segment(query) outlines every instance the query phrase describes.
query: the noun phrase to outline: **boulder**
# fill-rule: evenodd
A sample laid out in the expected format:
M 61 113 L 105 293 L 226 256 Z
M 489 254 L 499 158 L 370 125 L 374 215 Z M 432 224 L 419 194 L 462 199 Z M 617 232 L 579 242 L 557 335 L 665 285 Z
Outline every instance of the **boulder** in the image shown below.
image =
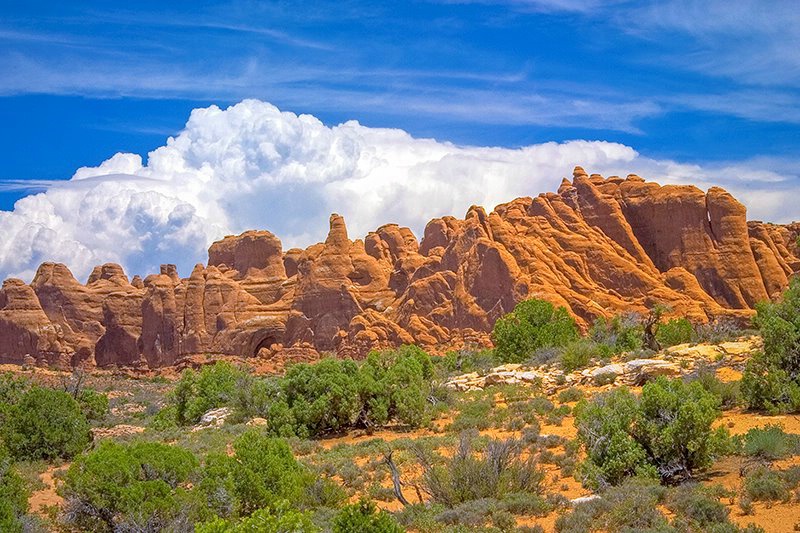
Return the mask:
M 194 426 L 193 431 L 214 427 L 219 427 L 223 425 L 228 417 L 232 414 L 232 409 L 228 407 L 221 407 L 219 408 L 211 409 L 202 415 L 197 425 Z
M 675 363 L 659 359 L 636 359 L 625 363 L 624 380 L 633 385 L 642 385 L 660 376 L 674 377 L 682 375 L 681 367 Z
M 587 376 L 593 379 L 597 379 L 604 376 L 614 376 L 612 377 L 622 376 L 626 371 L 626 365 L 619 363 L 613 363 L 597 368 L 587 371 Z

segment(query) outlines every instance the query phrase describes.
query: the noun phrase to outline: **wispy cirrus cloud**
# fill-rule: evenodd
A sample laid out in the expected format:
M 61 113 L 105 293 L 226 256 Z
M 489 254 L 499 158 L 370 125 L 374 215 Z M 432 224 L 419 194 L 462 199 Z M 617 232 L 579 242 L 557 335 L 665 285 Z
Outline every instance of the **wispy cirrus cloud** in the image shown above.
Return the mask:
M 64 94 L 94 97 L 174 98 L 235 101 L 247 97 L 264 98 L 293 107 L 402 116 L 423 111 L 441 119 L 467 123 L 577 127 L 641 134 L 643 120 L 679 111 L 700 111 L 755 121 L 798 123 L 797 97 L 791 92 L 800 82 L 800 12 L 791 0 L 726 2 L 721 0 L 675 0 L 639 2 L 588 0 L 444 0 L 451 10 L 424 22 L 405 18 L 384 7 L 354 2 L 299 11 L 288 4 L 210 3 L 191 13 L 177 13 L 168 5 L 160 12 L 91 10 L 51 20 L 52 29 L 27 28 L 22 20 L 0 31 L 0 68 L 11 75 L 0 77 L 0 95 L 35 94 Z M 579 79 L 580 72 L 562 72 L 553 51 L 512 53 L 501 45 L 507 33 L 542 23 L 538 17 L 567 13 L 602 32 L 606 57 L 616 62 L 610 75 Z M 636 68 L 641 65 L 656 65 L 668 79 L 671 69 L 695 73 L 700 81 L 667 89 L 655 80 L 618 89 L 613 69 Z M 471 36 L 485 29 L 482 20 L 458 18 L 466 4 L 517 14 L 522 20 L 496 25 L 490 47 L 476 45 Z M 575 35 L 577 54 L 593 53 L 594 34 Z M 730 87 L 701 83 L 704 78 L 734 80 Z M 768 94 L 758 92 L 763 85 L 774 89 Z
M 596 11 L 614 4 L 619 4 L 626 0 L 508 0 L 434 0 L 447 4 L 474 4 L 500 6 L 510 8 L 522 12 L 566 12 L 587 13 Z
M 200 100 L 223 100 L 234 101 L 253 96 L 273 99 L 291 106 L 332 107 L 345 112 L 366 112 L 401 115 L 415 112 L 442 119 L 479 124 L 533 125 L 601 129 L 640 133 L 636 123 L 640 118 L 661 114 L 661 106 L 650 100 L 641 100 L 610 91 L 580 88 L 569 82 L 562 87 L 558 82 L 528 83 L 523 72 L 471 73 L 458 70 L 441 71 L 377 68 L 294 67 L 281 62 L 269 68 L 270 58 L 252 57 L 230 62 L 212 73 L 202 67 L 188 66 L 171 68 L 156 61 L 140 62 L 111 60 L 90 62 L 75 60 L 69 70 L 61 68 L 60 61 L 30 58 L 20 54 L 11 54 L 0 59 L 0 68 L 19 73 L 15 76 L 0 79 L 0 94 L 39 93 L 92 96 L 101 98 L 126 96 L 145 98 L 179 97 Z M 442 81 L 469 81 L 467 86 Z
M 643 39 L 660 40 L 676 45 L 678 49 L 666 49 L 657 56 L 668 64 L 708 76 L 725 77 L 738 84 L 780 87 L 800 87 L 800 21 L 800 10 L 795 0 L 740 0 L 733 2 L 722 0 L 668 0 L 634 4 L 614 17 L 627 33 Z M 674 39 L 673 35 L 682 36 L 682 40 Z
M 713 112 L 760 122 L 771 122 L 793 124 L 800 124 L 800 95 L 797 91 L 777 89 L 757 90 L 749 88 L 724 92 L 703 94 L 682 94 L 663 98 L 671 105 L 692 109 Z

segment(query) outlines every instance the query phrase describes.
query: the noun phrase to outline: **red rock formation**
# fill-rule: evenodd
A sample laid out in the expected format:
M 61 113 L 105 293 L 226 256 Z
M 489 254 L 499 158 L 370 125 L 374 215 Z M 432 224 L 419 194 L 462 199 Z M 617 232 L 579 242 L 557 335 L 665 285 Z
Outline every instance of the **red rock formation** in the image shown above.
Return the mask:
M 95 347 L 95 360 L 98 366 L 120 365 L 125 366 L 140 366 L 142 362 L 142 351 L 140 343 L 140 339 L 142 332 L 142 295 L 123 292 L 115 292 L 108 295 L 103 301 L 103 319 L 105 331 L 98 341 Z
M 467 345 L 488 345 L 493 322 L 525 298 L 538 297 L 566 307 L 586 327 L 594 318 L 626 311 L 643 312 L 658 301 L 699 322 L 718 316 L 749 317 L 756 302 L 777 296 L 800 269 L 799 224 L 779 225 L 746 221 L 745 207 L 719 187 L 705 192 L 691 186 L 660 186 L 633 175 L 605 179 L 576 167 L 572 181 L 563 180 L 557 192 L 513 200 L 488 213 L 482 207 L 471 206 L 463 220 L 448 216 L 430 221 L 420 243 L 409 229 L 388 223 L 360 240 L 350 241 L 343 217 L 332 215 L 326 242 L 283 252 L 280 240 L 268 231 L 250 231 L 215 242 L 209 249 L 209 266 L 197 265 L 189 277 L 181 280 L 173 264 L 162 266 L 160 273 L 130 281 L 118 265 L 97 266 L 86 285 L 80 284 L 63 264 L 45 263 L 40 267 L 30 287 L 18 280 L 7 280 L 0 292 L 0 361 L 21 363 L 27 355 L 43 364 L 147 365 L 153 367 L 181 364 L 205 353 L 276 359 L 277 368 L 283 360 L 312 360 L 328 350 L 357 358 L 372 349 L 412 342 L 437 349 Z
M 33 290 L 20 279 L 6 279 L 0 290 L 0 362 L 22 364 L 26 357 L 33 357 L 38 363 L 56 364 L 61 363 L 62 339 L 57 329 L 50 322 L 39 303 Z

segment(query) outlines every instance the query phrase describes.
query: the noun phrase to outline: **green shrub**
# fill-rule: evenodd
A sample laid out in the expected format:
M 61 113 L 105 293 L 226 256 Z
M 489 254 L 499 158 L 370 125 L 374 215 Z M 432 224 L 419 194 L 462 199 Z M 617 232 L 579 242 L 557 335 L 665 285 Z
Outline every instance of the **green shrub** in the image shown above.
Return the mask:
M 503 508 L 512 513 L 518 515 L 546 516 L 555 508 L 554 504 L 550 501 L 537 494 L 527 493 L 510 493 L 505 495 L 502 500 Z
M 741 388 L 739 381 L 729 382 L 723 382 L 717 378 L 713 369 L 706 367 L 701 367 L 690 381 L 696 381 L 706 390 L 717 396 L 720 400 L 720 405 L 723 410 L 728 410 L 738 407 L 742 402 Z
M 82 389 L 78 395 L 77 400 L 82 411 L 88 420 L 97 421 L 101 420 L 109 413 L 109 401 L 108 396 L 91 389 Z
M 271 405 L 269 414 L 270 428 L 275 434 L 284 435 L 295 434 L 300 437 L 304 437 L 345 430 L 356 423 L 360 411 L 358 378 L 358 367 L 353 361 L 326 358 L 313 365 L 301 364 L 290 367 L 285 376 L 280 383 L 282 395 Z
M 14 469 L 12 461 L 7 451 L 0 444 L 0 531 L 12 533 L 20 533 L 24 530 L 20 518 L 28 511 L 28 493 L 23 480 Z
M 492 420 L 491 416 L 493 405 L 493 401 L 489 399 L 484 398 L 465 402 L 459 404 L 459 411 L 452 423 L 448 426 L 448 430 L 458 432 L 469 429 L 474 429 L 483 430 L 488 429 L 491 425 Z
M 742 451 L 745 455 L 766 461 L 773 461 L 791 456 L 797 454 L 800 449 L 800 440 L 797 435 L 792 435 L 785 433 L 781 427 L 777 425 L 768 425 L 763 428 L 754 428 L 749 430 L 742 438 Z
M 170 395 L 171 403 L 175 405 L 176 422 L 180 425 L 187 425 L 197 423 L 204 413 L 210 410 L 231 404 L 236 396 L 240 381 L 244 378 L 245 374 L 228 362 L 219 361 L 212 365 L 204 366 L 199 373 L 189 369 L 183 372 L 180 379 Z
M 501 364 L 502 362 L 497 356 L 494 350 L 489 349 L 475 350 L 470 350 L 465 349 L 461 350 L 447 352 L 445 356 L 433 358 L 435 366 L 444 370 L 446 374 L 455 373 L 464 373 L 488 370 Z
M 310 514 L 292 508 L 288 501 L 282 500 L 272 508 L 263 508 L 256 511 L 250 516 L 239 520 L 225 519 L 218 517 L 211 521 L 196 526 L 194 533 L 316 533 L 321 530 L 311 522 Z
M 589 337 L 599 344 L 602 344 L 609 347 L 613 353 L 619 353 L 638 350 L 642 348 L 643 344 L 643 330 L 640 317 L 633 314 L 626 314 L 608 319 L 601 317 L 594 322 L 589 332 Z
M 558 363 L 562 352 L 562 347 L 547 346 L 535 350 L 525 362 L 525 364 L 532 366 L 550 365 Z
M 708 467 L 716 455 L 728 451 L 730 445 L 727 431 L 722 428 L 712 430 L 712 424 L 719 415 L 719 399 L 698 385 L 687 384 L 678 379 L 670 380 L 661 378 L 644 386 L 639 404 L 640 413 L 635 426 L 635 435 L 648 451 L 662 478 L 670 479 L 691 477 L 694 471 Z
M 600 498 L 576 505 L 571 511 L 558 517 L 555 524 L 556 531 L 572 533 L 588 533 L 596 531 L 669 531 L 667 519 L 658 508 L 664 497 L 664 491 L 653 479 L 630 478 L 620 485 L 604 491 Z
M 744 482 L 744 488 L 747 495 L 752 501 L 782 501 L 788 499 L 790 487 L 780 472 L 772 470 L 764 466 L 759 466 L 746 476 Z
M 739 507 L 743 514 L 750 515 L 754 514 L 754 507 L 752 499 L 748 496 L 744 495 L 739 500 Z
M 692 341 L 694 336 L 694 329 L 692 323 L 685 318 L 675 318 L 658 325 L 656 332 L 656 340 L 662 348 L 666 348 L 680 344 L 688 343 Z
M 580 467 L 580 473 L 585 484 L 594 487 L 601 487 L 618 484 L 629 477 L 636 476 L 651 478 L 657 477 L 658 473 L 654 465 L 649 462 L 648 454 L 635 437 L 633 428 L 639 415 L 638 399 L 626 389 L 620 388 L 594 397 L 591 402 L 582 401 L 576 408 L 576 426 L 578 430 L 578 437 L 586 449 L 587 457 Z
M 716 344 L 727 341 L 733 340 L 739 338 L 748 333 L 748 332 L 740 327 L 739 323 L 733 319 L 723 317 L 714 320 L 706 324 L 699 324 L 695 326 L 695 337 L 698 342 L 703 342 Z
M 440 525 L 450 526 L 450 531 L 486 531 L 486 524 L 493 514 L 501 510 L 499 501 L 493 499 L 483 499 L 463 503 L 453 507 L 444 509 L 436 516 L 436 520 Z
M 397 349 L 381 352 L 371 352 L 360 368 L 359 377 L 359 395 L 361 403 L 361 422 L 367 425 L 383 425 L 392 420 L 414 427 L 422 425 L 425 419 L 426 399 L 430 391 L 430 382 L 433 376 L 433 365 L 429 355 L 416 346 L 403 346 Z
M 394 514 L 399 524 L 409 530 L 418 531 L 421 533 L 439 533 L 442 529 L 442 524 L 436 520 L 436 516 L 442 511 L 443 507 L 437 504 L 428 504 L 419 503 L 406 506 Z
M 362 499 L 358 503 L 345 506 L 336 516 L 333 521 L 332 533 L 403 533 L 403 530 L 390 514 L 377 509 L 374 503 L 370 501 Z
M 516 519 L 511 513 L 502 509 L 498 509 L 490 515 L 493 527 L 503 532 L 508 532 L 516 530 Z
M 250 429 L 233 442 L 234 455 L 210 454 L 207 459 L 199 486 L 208 501 L 208 505 L 218 515 L 223 517 L 236 516 L 248 516 L 258 509 L 275 505 L 282 500 L 299 503 L 305 496 L 305 492 L 313 482 L 312 476 L 294 457 L 285 439 L 267 437 Z
M 767 302 L 756 305 L 757 313 L 754 323 L 759 329 L 764 341 L 763 351 L 754 354 L 748 362 L 742 381 L 742 390 L 747 406 L 753 409 L 763 409 L 773 412 L 795 412 L 800 410 L 800 277 L 795 277 L 791 281 L 788 289 L 784 293 L 780 302 L 772 303 Z
M 462 432 L 456 453 L 450 458 L 433 455 L 419 448 L 415 450 L 423 471 L 421 483 L 433 502 L 451 507 L 465 502 L 487 498 L 501 499 L 507 494 L 524 492 L 539 493 L 544 477 L 543 472 L 539 469 L 533 456 L 522 459 L 523 448 L 520 442 L 515 440 L 491 440 L 480 455 L 473 450 L 473 436 L 468 432 Z
M 16 377 L 13 373 L 2 373 L 0 376 L 0 424 L 3 420 L 3 414 L 7 408 L 19 401 L 27 391 L 31 388 L 31 384 L 25 379 Z
M 715 455 L 728 450 L 729 440 L 725 429 L 712 430 L 712 424 L 719 414 L 719 400 L 696 383 L 687 384 L 678 379 L 670 380 L 661 377 L 645 385 L 639 399 L 624 388 L 599 395 L 590 402 L 581 402 L 576 408 L 576 423 L 579 438 L 586 448 L 587 458 L 581 466 L 581 474 L 586 485 L 598 487 L 617 484 L 629 476 L 659 477 L 668 481 L 690 478 L 695 471 L 709 466 Z
M 608 347 L 604 345 L 596 343 L 590 339 L 585 338 L 567 344 L 562 350 L 560 357 L 560 362 L 561 366 L 565 372 L 571 372 L 578 369 L 586 367 L 594 357 L 604 358 L 610 355 Z
M 728 519 L 729 511 L 719 500 L 723 493 L 719 487 L 704 487 L 697 484 L 690 484 L 679 486 L 669 492 L 651 479 L 629 478 L 620 485 L 601 492 L 598 499 L 579 504 L 556 520 L 556 532 L 589 533 L 597 531 L 612 531 L 660 533 L 696 532 L 725 533 L 763 533 L 763 530 L 752 524 L 740 529 Z M 675 514 L 671 525 L 660 508 L 663 504 Z
M 561 403 L 570 403 L 579 401 L 584 397 L 583 392 L 579 388 L 575 387 L 570 387 L 567 389 L 565 389 L 559 392 L 558 397 L 558 401 Z
M 341 432 L 353 427 L 371 428 L 395 422 L 414 427 L 422 426 L 428 418 L 428 398 L 432 393 L 431 384 L 434 368 L 430 356 L 417 346 L 403 346 L 398 349 L 371 353 L 360 366 L 351 360 L 325 358 L 315 364 L 299 364 L 291 367 L 283 378 L 258 379 L 250 378 L 241 381 L 235 404 L 237 418 L 260 416 L 268 418 L 270 432 L 278 436 L 306 438 L 332 432 Z
M 156 431 L 164 431 L 170 429 L 174 429 L 178 427 L 177 418 L 177 407 L 174 405 L 167 405 L 159 410 L 151 420 L 148 427 Z
M 3 438 L 10 453 L 17 459 L 37 460 L 39 459 L 50 460 L 58 458 L 68 459 L 81 452 L 91 440 L 89 425 L 77 402 L 65 392 L 34 386 L 22 395 L 17 402 L 7 408 L 2 430 Z
M 728 517 L 730 510 L 719 500 L 724 491 L 720 486 L 706 488 L 698 484 L 690 483 L 679 486 L 672 490 L 667 499 L 667 508 L 678 516 L 680 521 L 687 526 L 687 531 L 704 531 L 716 524 L 730 523 Z
M 241 380 L 233 403 L 233 412 L 232 421 L 241 422 L 256 417 L 267 417 L 276 398 L 281 397 L 281 377 L 259 377 L 248 375 Z
M 496 354 L 503 362 L 522 362 L 532 355 L 537 349 L 550 346 L 564 346 L 578 337 L 578 331 L 575 321 L 564 307 L 555 308 L 550 302 L 534 299 L 519 302 L 512 312 L 497 320 L 492 333 Z
M 177 447 L 158 443 L 139 443 L 123 445 L 103 440 L 95 450 L 77 458 L 66 472 L 64 485 L 59 490 L 66 502 L 66 524 L 82 531 L 111 531 L 124 530 L 137 524 L 157 530 L 165 528 L 180 516 L 193 520 L 202 517 L 204 508 L 182 485 L 189 480 L 198 467 L 198 461 L 191 452 Z

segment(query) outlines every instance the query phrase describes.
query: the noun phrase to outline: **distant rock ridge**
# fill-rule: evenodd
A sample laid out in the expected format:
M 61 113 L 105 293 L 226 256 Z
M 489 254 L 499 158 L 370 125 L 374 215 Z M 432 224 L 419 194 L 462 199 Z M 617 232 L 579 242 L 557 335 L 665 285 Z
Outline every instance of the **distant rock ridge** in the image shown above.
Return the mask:
M 350 240 L 343 216 L 331 215 L 328 238 L 307 248 L 283 251 L 281 241 L 269 231 L 249 231 L 211 244 L 207 266 L 198 263 L 188 278 L 180 279 L 174 265 L 163 265 L 157 274 L 129 279 L 119 264 L 97 266 L 85 285 L 78 282 L 64 264 L 42 263 L 30 285 L 16 279 L 6 279 L 0 291 L 0 363 L 30 363 L 63 367 L 86 365 L 154 368 L 172 365 L 199 353 L 307 361 L 327 352 L 358 358 L 373 349 L 413 342 L 437 351 L 468 345 L 489 346 L 489 333 L 496 319 L 527 298 L 538 297 L 566 307 L 584 328 L 596 318 L 629 311 L 643 312 L 657 301 L 694 320 L 705 321 L 717 317 L 749 317 L 756 302 L 777 297 L 800 268 L 800 252 L 796 246 L 800 223 L 781 225 L 746 220 L 746 208 L 720 187 L 704 191 L 689 185 L 658 185 L 634 175 L 604 178 L 576 166 L 571 180 L 564 179 L 557 192 L 515 199 L 487 213 L 483 207 L 470 206 L 463 220 L 450 216 L 430 220 L 420 243 L 410 229 L 387 223 L 362 239 Z

